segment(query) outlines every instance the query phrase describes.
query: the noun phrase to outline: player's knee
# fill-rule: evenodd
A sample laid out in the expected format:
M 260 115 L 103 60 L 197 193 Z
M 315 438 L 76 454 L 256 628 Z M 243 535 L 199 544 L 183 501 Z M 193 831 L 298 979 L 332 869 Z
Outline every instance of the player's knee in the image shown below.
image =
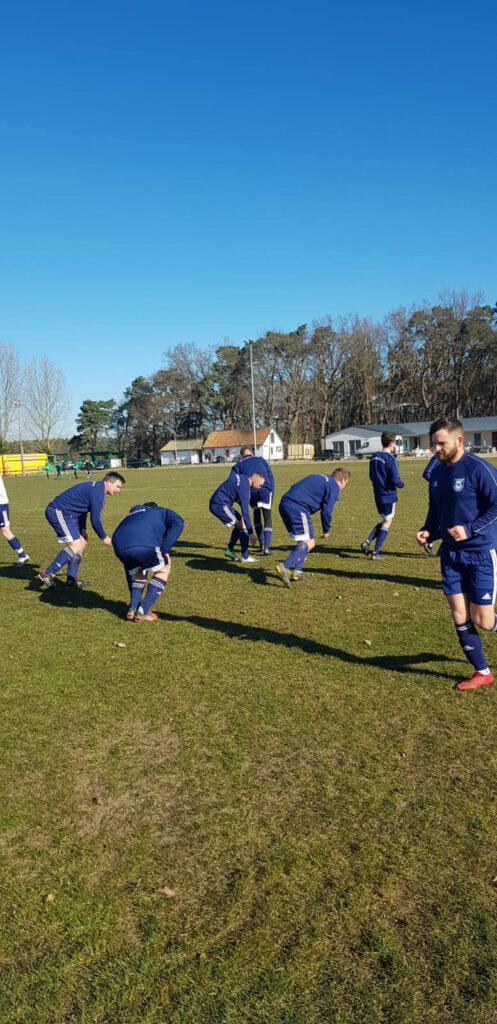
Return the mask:
M 315 546 L 315 539 L 313 538 L 309 538 L 306 542 L 306 543 L 310 552 Z
M 471 616 L 473 622 L 476 627 L 486 631 L 491 631 L 494 629 L 495 621 L 495 614 L 493 608 L 485 606 L 478 610 L 473 608 Z

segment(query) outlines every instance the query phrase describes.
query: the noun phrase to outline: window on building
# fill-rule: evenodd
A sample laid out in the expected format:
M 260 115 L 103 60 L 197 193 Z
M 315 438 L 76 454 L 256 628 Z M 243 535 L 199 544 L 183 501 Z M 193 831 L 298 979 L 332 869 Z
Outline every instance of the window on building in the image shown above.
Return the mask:
M 481 437 L 481 432 L 475 432 L 474 435 L 474 444 L 477 445 L 481 445 L 482 442 Z
M 274 445 L 275 441 L 275 436 L 274 432 L 271 432 L 270 435 L 270 441 L 271 445 Z

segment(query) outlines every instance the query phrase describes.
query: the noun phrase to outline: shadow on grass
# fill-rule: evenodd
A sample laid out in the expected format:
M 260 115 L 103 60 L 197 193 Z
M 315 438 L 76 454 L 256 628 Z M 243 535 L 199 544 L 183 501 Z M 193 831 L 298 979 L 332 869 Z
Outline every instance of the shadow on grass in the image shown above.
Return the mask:
M 35 577 L 40 568 L 40 566 L 36 563 L 31 561 L 23 566 L 18 566 L 15 562 L 9 565 L 0 567 L 0 577 L 4 577 L 10 579 L 15 579 L 25 581 L 32 581 Z
M 329 568 L 321 568 L 311 564 L 307 571 L 309 576 L 316 575 L 321 575 L 351 579 L 370 580 L 380 580 L 393 583 L 397 585 L 403 585 L 417 588 L 440 589 L 441 585 L 440 580 L 434 580 L 416 576 L 412 577 L 403 575 L 372 570 L 364 572 L 359 572 Z
M 346 558 L 359 558 L 366 562 L 366 557 L 361 551 L 359 545 L 355 547 L 333 547 L 317 541 L 315 550 L 321 553 L 328 553 L 335 556 Z M 420 558 L 424 562 L 428 561 L 426 554 L 420 549 L 411 552 L 386 550 L 382 549 L 382 556 L 389 558 L 393 557 L 405 559 L 405 558 L 416 559 Z M 436 559 L 434 557 L 432 560 L 436 563 Z
M 451 678 L 448 674 L 420 667 L 426 664 L 440 662 L 458 662 L 460 659 L 426 651 L 417 653 L 370 656 L 363 656 L 298 635 L 285 633 L 272 629 L 257 627 L 198 615 L 180 616 L 167 612 L 162 618 L 169 622 L 187 622 L 204 629 L 222 634 L 230 638 L 258 642 L 262 641 L 289 648 L 297 648 L 307 654 L 332 657 L 349 665 L 366 666 L 407 674 L 434 676 L 446 680 Z

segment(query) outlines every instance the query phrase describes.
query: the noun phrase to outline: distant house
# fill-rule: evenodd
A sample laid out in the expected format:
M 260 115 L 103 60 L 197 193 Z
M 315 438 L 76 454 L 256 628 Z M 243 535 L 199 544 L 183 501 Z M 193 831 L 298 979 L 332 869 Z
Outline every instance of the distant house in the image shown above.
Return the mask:
M 240 448 L 246 445 L 253 447 L 254 441 L 253 430 L 240 431 L 236 430 L 229 431 L 216 431 L 209 434 L 203 444 L 203 460 L 212 462 L 224 460 L 228 462 L 238 461 L 240 454 Z M 256 454 L 263 457 L 268 461 L 282 460 L 284 456 L 282 439 L 272 427 L 262 427 L 256 429 Z
M 402 450 L 406 454 L 418 448 L 428 448 L 430 444 L 429 429 L 432 421 L 426 420 L 404 423 L 399 421 L 391 424 L 379 424 L 352 426 L 340 431 L 327 435 L 325 439 L 325 450 L 333 448 L 339 451 L 342 457 L 353 457 L 359 447 L 372 438 L 380 438 L 383 431 L 389 431 L 402 438 Z M 497 449 L 497 416 L 463 418 L 466 446 L 489 446 Z
M 160 449 L 161 466 L 180 464 L 197 464 L 202 461 L 202 456 L 203 438 L 184 440 L 178 439 L 170 441 Z

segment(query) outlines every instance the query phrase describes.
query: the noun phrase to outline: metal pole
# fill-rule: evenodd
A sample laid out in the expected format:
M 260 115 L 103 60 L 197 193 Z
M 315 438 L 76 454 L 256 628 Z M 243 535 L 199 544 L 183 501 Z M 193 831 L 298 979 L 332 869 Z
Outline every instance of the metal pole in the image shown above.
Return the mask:
M 253 367 L 252 348 L 252 342 L 249 341 L 250 363 L 251 383 L 252 405 L 253 432 L 254 454 L 256 454 L 257 443 L 256 434 L 255 400 L 254 387 Z
M 20 402 L 14 402 L 17 409 L 18 426 L 20 446 L 21 468 L 22 475 L 24 478 L 25 474 L 24 453 L 22 438 L 21 427 L 20 410 L 22 403 Z

